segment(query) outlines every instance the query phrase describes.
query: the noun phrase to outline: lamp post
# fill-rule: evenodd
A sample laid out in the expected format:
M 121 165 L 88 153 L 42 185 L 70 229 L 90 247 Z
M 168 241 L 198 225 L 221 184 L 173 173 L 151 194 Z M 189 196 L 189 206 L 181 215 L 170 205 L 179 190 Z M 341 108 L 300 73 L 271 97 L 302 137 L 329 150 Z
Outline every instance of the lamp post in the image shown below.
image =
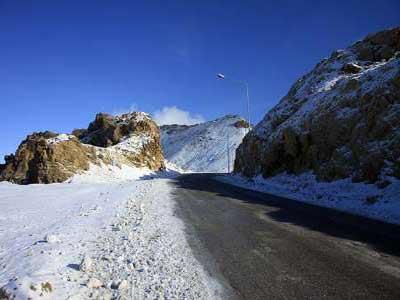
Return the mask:
M 251 127 L 250 118 L 250 103 L 249 92 L 248 83 L 244 81 L 238 80 L 233 79 L 225 77 L 225 75 L 221 73 L 218 73 L 217 76 L 218 79 L 223 80 L 227 79 L 228 80 L 234 83 L 240 84 L 240 85 L 245 87 L 246 96 L 247 110 L 248 130 L 249 133 Z M 228 130 L 227 137 L 227 157 L 228 169 L 228 173 L 230 173 L 230 158 L 229 139 L 229 132 Z
M 230 172 L 230 151 L 229 147 L 230 147 L 229 135 L 229 131 L 227 131 L 227 157 L 228 171 L 227 169 L 228 173 L 227 171 L 228 175 Z
M 250 116 L 250 105 L 249 90 L 248 83 L 244 81 L 240 80 L 232 79 L 228 77 L 221 73 L 218 73 L 217 76 L 218 79 L 222 80 L 226 80 L 230 81 L 234 83 L 241 84 L 239 85 L 244 86 L 246 94 L 247 113 L 247 119 L 249 127 L 249 132 L 250 130 L 251 123 Z

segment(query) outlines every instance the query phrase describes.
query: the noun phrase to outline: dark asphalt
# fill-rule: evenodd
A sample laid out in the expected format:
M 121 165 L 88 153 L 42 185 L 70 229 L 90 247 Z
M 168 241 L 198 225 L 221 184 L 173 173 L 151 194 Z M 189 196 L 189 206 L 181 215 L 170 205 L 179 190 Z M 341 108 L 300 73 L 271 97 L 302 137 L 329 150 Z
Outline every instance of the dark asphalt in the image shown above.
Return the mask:
M 212 174 L 191 174 L 182 176 L 174 181 L 175 187 L 174 194 L 177 201 L 177 213 L 185 222 L 189 241 L 197 257 L 207 270 L 226 285 L 226 298 L 251 299 L 400 299 L 400 227 L 294 201 L 243 189 L 215 181 Z

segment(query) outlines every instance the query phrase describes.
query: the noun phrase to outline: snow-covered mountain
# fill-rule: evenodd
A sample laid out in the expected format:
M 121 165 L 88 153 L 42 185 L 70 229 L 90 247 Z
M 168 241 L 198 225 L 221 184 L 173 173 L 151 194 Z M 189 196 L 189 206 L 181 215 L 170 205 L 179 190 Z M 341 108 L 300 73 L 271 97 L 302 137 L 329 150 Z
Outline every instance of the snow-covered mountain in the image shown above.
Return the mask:
M 232 169 L 236 149 L 241 142 L 247 131 L 248 123 L 238 116 L 228 115 L 221 118 L 211 121 L 195 125 L 167 125 L 161 126 L 161 143 L 163 148 L 164 156 L 167 160 L 185 171 L 202 172 L 228 172 L 228 147 L 230 155 L 230 165 Z
M 234 171 L 250 177 L 260 175 L 267 177 L 286 171 L 296 173 L 307 171 L 313 171 L 319 179 L 329 181 L 351 177 L 353 181 L 382 182 L 382 186 L 387 185 L 386 176 L 400 177 L 400 27 L 373 34 L 343 50 L 334 51 L 330 57 L 322 60 L 313 70 L 299 79 L 292 87 L 287 94 L 264 118 L 245 139 L 237 151 Z

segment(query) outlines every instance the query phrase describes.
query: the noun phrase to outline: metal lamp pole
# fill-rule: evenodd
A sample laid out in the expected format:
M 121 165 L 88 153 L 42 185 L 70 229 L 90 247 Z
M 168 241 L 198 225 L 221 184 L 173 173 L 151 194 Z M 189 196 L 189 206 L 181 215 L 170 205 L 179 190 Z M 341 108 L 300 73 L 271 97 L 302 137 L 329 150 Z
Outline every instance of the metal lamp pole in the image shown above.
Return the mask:
M 246 94 L 247 114 L 247 119 L 249 127 L 249 132 L 251 127 L 250 112 L 250 103 L 249 90 L 248 83 L 244 81 L 240 80 L 232 79 L 228 77 L 221 73 L 220 73 L 216 75 L 218 79 L 224 79 L 230 81 L 234 83 L 237 83 L 245 87 Z
M 245 87 L 247 104 L 247 113 L 248 126 L 248 131 L 249 133 L 251 129 L 250 111 L 250 103 L 249 90 L 248 83 L 244 81 L 232 79 L 230 78 L 226 78 L 224 74 L 220 73 L 216 75 L 218 79 L 227 79 L 232 82 L 235 83 L 237 83 Z M 230 159 L 229 140 L 229 132 L 228 130 L 227 139 L 227 157 L 228 169 L 228 173 L 230 173 Z

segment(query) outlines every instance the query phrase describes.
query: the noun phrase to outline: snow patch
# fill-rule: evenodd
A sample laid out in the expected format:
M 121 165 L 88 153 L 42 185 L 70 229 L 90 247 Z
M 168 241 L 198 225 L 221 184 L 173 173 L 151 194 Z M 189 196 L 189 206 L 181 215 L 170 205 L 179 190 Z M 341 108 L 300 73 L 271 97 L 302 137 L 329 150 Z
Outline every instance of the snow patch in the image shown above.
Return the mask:
M 47 139 L 46 142 L 49 145 L 54 144 L 58 144 L 58 143 L 70 140 L 75 137 L 72 135 L 64 134 L 60 134 L 55 137 Z
M 107 149 L 114 150 L 124 150 L 129 151 L 133 153 L 140 153 L 145 145 L 149 143 L 153 139 L 147 134 L 140 134 L 138 135 L 134 135 L 127 137 L 115 145 L 107 148 Z
M 147 168 L 137 168 L 122 164 L 120 165 L 111 165 L 101 164 L 99 165 L 91 164 L 88 171 L 79 174 L 75 174 L 72 178 L 67 181 L 69 183 L 94 183 L 119 182 L 129 180 L 135 180 L 148 175 L 155 173 L 155 172 Z
M 294 175 L 283 173 L 273 177 L 265 178 L 258 176 L 250 179 L 238 175 L 218 176 L 217 179 L 223 182 L 250 189 L 320 206 L 327 207 L 346 212 L 394 224 L 400 224 L 400 180 L 390 177 L 386 178 L 392 183 L 380 190 L 375 184 L 357 183 L 353 183 L 350 179 L 346 179 L 329 182 L 320 182 L 316 180 L 316 176 L 311 173 L 304 173 L 300 175 Z

